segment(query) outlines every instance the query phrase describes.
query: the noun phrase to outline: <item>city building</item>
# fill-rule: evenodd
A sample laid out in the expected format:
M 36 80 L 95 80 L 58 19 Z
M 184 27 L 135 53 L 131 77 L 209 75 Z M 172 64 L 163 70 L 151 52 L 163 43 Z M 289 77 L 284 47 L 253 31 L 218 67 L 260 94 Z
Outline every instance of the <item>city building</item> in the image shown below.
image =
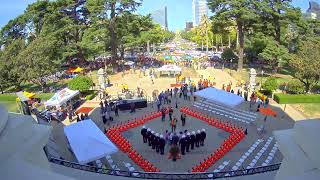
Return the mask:
M 151 13 L 151 16 L 154 22 L 160 24 L 161 27 L 167 30 L 168 30 L 168 21 L 167 8 L 166 6 L 162 8 Z
M 190 31 L 193 27 L 193 22 L 186 22 L 185 32 L 186 31 Z
M 205 0 L 193 0 L 192 3 L 193 19 L 193 24 L 194 26 L 198 26 L 200 24 L 201 20 L 202 17 L 204 16 L 208 16 L 208 10 L 207 1 Z
M 309 3 L 309 7 L 306 13 L 307 17 L 313 19 L 320 19 L 320 7 L 319 3 L 318 3 L 315 1 L 310 1 Z

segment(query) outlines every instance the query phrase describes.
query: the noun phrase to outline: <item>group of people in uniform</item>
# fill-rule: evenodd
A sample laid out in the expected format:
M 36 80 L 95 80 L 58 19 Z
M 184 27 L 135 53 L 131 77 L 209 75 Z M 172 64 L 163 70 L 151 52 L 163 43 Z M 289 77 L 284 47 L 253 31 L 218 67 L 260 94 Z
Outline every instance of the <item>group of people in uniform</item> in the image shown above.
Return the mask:
M 204 141 L 206 138 L 206 134 L 205 129 L 200 130 L 202 131 L 198 130 L 196 131 L 198 132 L 192 131 L 192 133 L 188 132 L 184 133 L 179 140 L 179 145 L 181 149 L 181 154 L 184 155 L 185 155 L 185 152 L 190 152 L 190 149 L 193 150 L 195 146 L 196 147 L 204 146 Z
M 190 152 L 190 150 L 193 150 L 195 146 L 196 147 L 204 146 L 204 142 L 206 138 L 206 134 L 205 129 L 201 129 L 203 130 L 192 131 L 191 133 L 186 130 L 184 133 L 180 132 L 179 136 L 175 133 L 174 133 L 171 140 L 171 145 L 174 146 L 179 146 L 181 151 L 182 156 L 183 154 L 184 156 L 186 152 Z M 144 125 L 141 130 L 141 134 L 143 138 L 143 142 L 147 144 L 151 147 L 156 150 L 156 152 L 161 154 L 162 155 L 164 154 L 164 150 L 166 143 L 166 141 L 170 141 L 167 139 L 161 134 L 157 133 L 149 128 L 146 128 Z
M 143 142 L 146 143 L 148 143 L 149 146 L 156 150 L 156 152 L 161 154 L 162 155 L 164 154 L 164 150 L 166 142 L 166 141 L 163 135 L 158 133 L 156 133 L 149 128 L 147 129 L 144 125 L 141 130 L 141 134 L 143 138 Z

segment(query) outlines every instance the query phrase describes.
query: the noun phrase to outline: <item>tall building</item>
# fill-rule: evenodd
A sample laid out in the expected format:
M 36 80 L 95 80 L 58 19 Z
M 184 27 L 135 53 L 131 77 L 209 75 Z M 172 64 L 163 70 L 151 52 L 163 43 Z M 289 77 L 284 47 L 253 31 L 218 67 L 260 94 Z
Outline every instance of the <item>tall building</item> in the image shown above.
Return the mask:
M 310 1 L 309 3 L 309 7 L 306 13 L 307 17 L 313 19 L 320 19 L 320 5 L 315 1 Z
M 205 0 L 193 0 L 192 3 L 193 19 L 193 24 L 194 26 L 198 26 L 200 24 L 201 20 L 202 17 L 204 16 L 208 16 L 208 10 L 207 1 Z
M 167 8 L 166 6 L 162 8 L 151 13 L 151 16 L 154 22 L 160 24 L 161 27 L 167 30 L 168 30 L 168 25 L 167 12 Z
M 185 32 L 186 31 L 190 31 L 193 27 L 193 22 L 186 22 Z

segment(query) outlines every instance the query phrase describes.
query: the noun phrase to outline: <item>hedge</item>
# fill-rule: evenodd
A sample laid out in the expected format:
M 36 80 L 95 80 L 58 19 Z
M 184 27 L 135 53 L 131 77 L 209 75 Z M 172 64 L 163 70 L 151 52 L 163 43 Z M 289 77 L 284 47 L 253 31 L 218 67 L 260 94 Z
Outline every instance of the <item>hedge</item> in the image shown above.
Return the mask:
M 285 94 L 281 94 L 277 93 L 279 94 L 274 94 L 274 99 L 277 103 L 282 104 L 289 104 L 306 103 L 320 103 L 320 94 Z

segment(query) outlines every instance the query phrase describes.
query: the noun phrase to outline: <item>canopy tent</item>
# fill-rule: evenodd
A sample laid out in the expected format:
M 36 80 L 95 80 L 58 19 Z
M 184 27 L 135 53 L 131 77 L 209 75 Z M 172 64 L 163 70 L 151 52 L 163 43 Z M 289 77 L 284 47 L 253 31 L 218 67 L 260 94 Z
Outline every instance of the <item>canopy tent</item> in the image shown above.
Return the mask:
M 183 69 L 175 65 L 165 65 L 161 67 L 157 70 L 160 72 L 160 75 L 165 74 L 171 75 L 172 74 L 174 75 L 181 74 L 182 70 Z
M 62 90 L 57 92 L 53 97 L 43 104 L 45 104 L 45 106 L 60 106 L 68 101 L 79 94 L 79 92 L 78 90 L 74 91 L 67 88 L 66 88 Z
M 78 67 L 76 68 L 69 68 L 67 71 L 67 73 L 71 74 L 74 73 L 79 73 L 83 71 L 83 68 Z
M 195 96 L 200 97 L 213 102 L 231 107 L 234 107 L 244 102 L 244 100 L 242 97 L 238 96 L 235 94 L 221 90 L 214 88 L 210 88 L 212 87 L 208 88 L 195 92 Z
M 92 120 L 86 120 L 64 127 L 64 132 L 68 140 L 70 146 L 75 156 L 80 164 L 85 164 L 102 158 L 110 154 L 114 153 L 118 151 L 117 147 L 110 141 L 96 125 Z

